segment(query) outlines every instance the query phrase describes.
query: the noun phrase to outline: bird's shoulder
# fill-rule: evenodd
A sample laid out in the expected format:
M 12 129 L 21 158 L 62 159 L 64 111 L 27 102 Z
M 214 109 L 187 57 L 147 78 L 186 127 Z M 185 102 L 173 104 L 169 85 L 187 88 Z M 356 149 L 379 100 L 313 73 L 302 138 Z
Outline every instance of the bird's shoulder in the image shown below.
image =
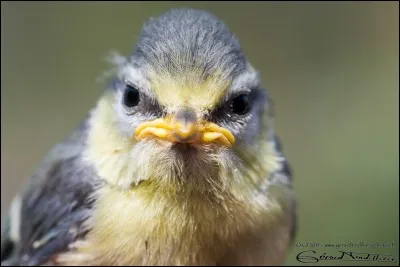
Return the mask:
M 86 120 L 63 141 L 52 148 L 39 165 L 34 174 L 30 177 L 26 187 L 12 201 L 1 237 L 1 264 L 36 265 L 49 260 L 52 256 L 67 249 L 69 244 L 86 234 L 85 222 L 90 214 L 93 200 L 92 195 L 97 181 L 95 173 L 92 167 L 84 163 L 82 159 L 82 154 L 85 145 L 86 125 Z

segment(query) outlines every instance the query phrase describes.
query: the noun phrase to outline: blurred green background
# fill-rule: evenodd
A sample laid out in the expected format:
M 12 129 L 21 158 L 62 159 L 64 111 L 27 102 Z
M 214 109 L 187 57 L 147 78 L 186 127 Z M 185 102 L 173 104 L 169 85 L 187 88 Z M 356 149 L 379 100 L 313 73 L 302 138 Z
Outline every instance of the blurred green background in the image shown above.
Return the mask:
M 206 9 L 220 17 L 238 37 L 250 61 L 258 70 L 275 103 L 276 127 L 294 171 L 294 186 L 299 204 L 299 230 L 295 244 L 287 260 L 287 265 L 302 265 L 295 259 L 298 253 L 309 248 L 299 247 L 300 243 L 312 242 L 325 243 L 373 242 L 388 243 L 394 246 L 386 249 L 358 248 L 349 251 L 362 252 L 380 252 L 398 257 L 399 193 L 398 107 L 399 73 L 399 6 L 398 2 L 193 2 L 62 2 L 44 3 L 5 2 L 1 1 L 1 214 L 6 212 L 11 199 L 48 150 L 70 132 L 83 118 L 103 91 L 104 82 L 96 81 L 110 66 L 103 60 L 113 48 L 126 56 L 131 52 L 142 23 L 149 17 L 157 15 L 173 7 L 190 7 Z M 332 264 L 381 265 L 371 262 L 324 261 L 317 264 Z M 337 249 L 316 247 L 318 253 L 337 253 Z

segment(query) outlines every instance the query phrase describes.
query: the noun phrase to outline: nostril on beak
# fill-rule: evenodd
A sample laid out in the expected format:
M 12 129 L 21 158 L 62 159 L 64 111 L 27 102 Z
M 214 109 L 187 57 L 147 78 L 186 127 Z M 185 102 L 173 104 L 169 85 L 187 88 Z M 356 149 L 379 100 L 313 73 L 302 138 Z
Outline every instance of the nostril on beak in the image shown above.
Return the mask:
M 173 118 L 174 122 L 173 135 L 176 140 L 180 142 L 187 142 L 194 139 L 197 135 L 198 134 L 196 130 L 197 121 L 197 117 L 196 113 L 193 109 L 185 107 L 178 110 L 175 114 Z
M 195 124 L 197 123 L 197 118 L 198 120 L 196 113 L 193 109 L 186 107 L 179 109 L 175 114 L 174 119 L 184 125 Z

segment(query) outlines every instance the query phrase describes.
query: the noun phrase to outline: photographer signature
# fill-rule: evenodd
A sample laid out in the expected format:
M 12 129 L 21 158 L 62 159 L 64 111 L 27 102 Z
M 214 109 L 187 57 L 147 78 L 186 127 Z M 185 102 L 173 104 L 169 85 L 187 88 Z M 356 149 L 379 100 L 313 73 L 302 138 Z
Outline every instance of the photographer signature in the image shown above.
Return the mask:
M 372 253 L 363 253 L 348 251 L 340 251 L 335 255 L 330 255 L 325 252 L 323 254 L 319 255 L 316 254 L 316 251 L 312 250 L 306 250 L 308 251 L 303 251 L 299 253 L 296 257 L 297 261 L 304 263 L 316 263 L 320 261 L 327 260 L 332 260 L 355 261 L 363 261 L 386 262 L 398 262 L 392 255 L 387 255 Z

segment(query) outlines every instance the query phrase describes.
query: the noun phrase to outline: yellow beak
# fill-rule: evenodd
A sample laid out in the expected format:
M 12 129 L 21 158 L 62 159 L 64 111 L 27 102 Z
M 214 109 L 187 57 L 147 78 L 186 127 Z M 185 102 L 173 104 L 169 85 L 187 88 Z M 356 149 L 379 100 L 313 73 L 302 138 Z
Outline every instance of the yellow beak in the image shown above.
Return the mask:
M 171 118 L 168 117 L 156 119 L 152 121 L 142 123 L 135 130 L 134 136 L 138 141 L 147 138 L 156 138 L 175 143 L 189 143 L 198 144 L 215 143 L 231 147 L 236 140 L 230 131 L 214 123 L 202 121 L 203 122 L 198 122 L 195 120 L 188 120 L 181 117 L 183 116 L 175 116 Z

